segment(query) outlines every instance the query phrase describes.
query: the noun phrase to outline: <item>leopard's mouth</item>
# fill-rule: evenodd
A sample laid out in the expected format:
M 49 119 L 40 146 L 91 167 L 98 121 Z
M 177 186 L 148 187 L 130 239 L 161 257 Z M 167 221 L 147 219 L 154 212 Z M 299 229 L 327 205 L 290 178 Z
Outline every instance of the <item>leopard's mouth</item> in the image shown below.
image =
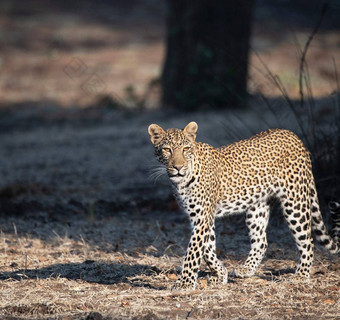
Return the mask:
M 186 175 L 181 173 L 171 174 L 169 172 L 169 176 L 170 178 L 179 177 L 183 177 Z
M 183 169 L 179 171 L 175 170 L 169 170 L 168 173 L 169 178 L 174 178 L 172 179 L 179 178 L 183 178 L 186 174 L 186 170 L 183 170 Z

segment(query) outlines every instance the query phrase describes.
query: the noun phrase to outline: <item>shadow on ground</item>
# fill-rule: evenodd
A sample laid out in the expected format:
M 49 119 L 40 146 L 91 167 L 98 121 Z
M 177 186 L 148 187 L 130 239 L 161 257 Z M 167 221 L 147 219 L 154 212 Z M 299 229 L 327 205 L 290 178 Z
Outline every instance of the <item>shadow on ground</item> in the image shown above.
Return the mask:
M 46 267 L 38 269 L 21 269 L 11 272 L 6 272 L 0 273 L 0 280 L 14 280 L 18 281 L 30 279 L 37 279 L 64 278 L 70 280 L 82 280 L 90 283 L 105 284 L 107 285 L 125 283 L 133 287 L 144 287 L 159 290 L 165 289 L 165 287 L 155 287 L 141 278 L 141 276 L 157 276 L 163 271 L 155 266 L 144 265 L 140 264 L 126 264 L 97 262 L 92 260 L 87 260 L 81 263 L 74 263 L 56 264 Z

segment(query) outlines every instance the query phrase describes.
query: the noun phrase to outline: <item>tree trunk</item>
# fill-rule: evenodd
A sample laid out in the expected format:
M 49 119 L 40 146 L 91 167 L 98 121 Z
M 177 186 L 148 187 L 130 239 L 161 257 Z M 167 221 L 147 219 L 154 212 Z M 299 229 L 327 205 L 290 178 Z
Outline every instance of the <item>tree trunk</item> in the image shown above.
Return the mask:
M 253 0 L 226 1 L 216 0 L 168 0 L 169 10 L 167 32 L 167 49 L 162 78 L 163 95 L 162 99 L 163 105 L 189 110 L 197 109 L 198 107 L 221 108 L 245 105 L 247 71 L 251 18 Z

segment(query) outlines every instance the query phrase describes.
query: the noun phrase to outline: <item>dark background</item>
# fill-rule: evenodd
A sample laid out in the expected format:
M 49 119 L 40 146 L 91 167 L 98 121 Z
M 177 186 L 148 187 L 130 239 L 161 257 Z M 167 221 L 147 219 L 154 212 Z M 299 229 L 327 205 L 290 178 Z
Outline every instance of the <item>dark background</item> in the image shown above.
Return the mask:
M 340 37 L 339 30 L 340 1 L 329 1 L 325 12 L 324 3 L 319 1 L 254 1 L 249 24 L 250 31 L 247 87 L 247 95 L 235 90 L 230 94 L 223 92 L 222 100 L 196 99 L 206 89 L 211 91 L 211 81 L 205 81 L 206 73 L 199 74 L 200 80 L 194 79 L 201 87 L 190 87 L 190 95 L 169 107 L 163 100 L 162 75 L 167 44 L 167 19 L 172 15 L 165 1 L 103 1 L 0 1 L 0 22 L 0 136 L 1 145 L 0 188 L 2 212 L 26 212 L 26 201 L 39 209 L 75 201 L 82 207 L 87 202 L 131 203 L 137 199 L 165 197 L 170 194 L 166 180 L 156 185 L 148 179 L 155 164 L 146 129 L 150 123 L 156 122 L 166 127 L 182 127 L 191 120 L 196 120 L 200 126 L 198 139 L 218 145 L 223 145 L 270 127 L 283 127 L 296 131 L 312 152 L 316 177 L 323 203 L 339 198 L 339 94 Z M 300 93 L 299 76 L 303 48 L 311 36 L 314 36 L 307 50 L 301 75 L 303 82 L 303 102 Z M 236 19 L 234 28 L 228 31 L 237 40 L 240 22 Z M 244 97 L 236 103 L 233 94 Z M 195 6 L 204 5 L 205 1 L 195 2 Z M 200 28 L 207 22 L 203 18 Z

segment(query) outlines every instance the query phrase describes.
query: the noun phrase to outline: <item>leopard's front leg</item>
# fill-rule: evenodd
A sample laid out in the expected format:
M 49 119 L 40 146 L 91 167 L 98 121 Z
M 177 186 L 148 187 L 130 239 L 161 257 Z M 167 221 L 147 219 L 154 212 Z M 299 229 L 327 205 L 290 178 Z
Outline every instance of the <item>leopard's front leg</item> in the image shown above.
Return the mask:
M 205 249 L 204 254 L 203 256 L 205 261 L 212 272 L 212 274 L 209 280 L 210 283 L 217 285 L 222 285 L 227 283 L 228 279 L 228 273 L 222 262 L 217 258 L 216 251 L 216 239 L 214 223 L 211 229 L 210 228 L 210 233 L 208 239 L 205 244 Z
M 196 284 L 198 273 L 202 260 L 205 249 L 206 244 L 208 241 L 211 230 L 213 227 L 213 220 L 212 216 L 208 216 L 208 217 L 192 219 L 192 225 L 193 225 L 191 238 L 188 247 L 183 263 L 181 276 L 172 289 L 194 289 Z

